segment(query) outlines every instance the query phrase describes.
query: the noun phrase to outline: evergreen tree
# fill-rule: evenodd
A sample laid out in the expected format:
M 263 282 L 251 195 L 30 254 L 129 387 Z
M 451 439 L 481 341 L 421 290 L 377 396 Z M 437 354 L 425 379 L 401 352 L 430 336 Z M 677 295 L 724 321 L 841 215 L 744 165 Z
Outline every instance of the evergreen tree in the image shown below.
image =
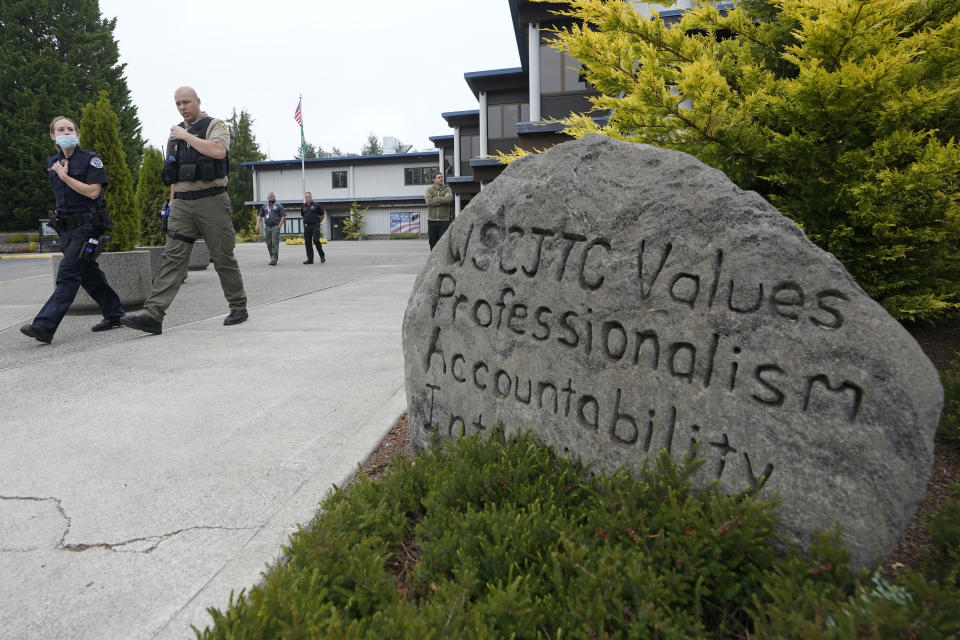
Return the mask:
M 80 145 L 97 153 L 103 161 L 109 181 L 104 190 L 107 209 L 113 223 L 113 228 L 109 233 L 111 240 L 106 249 L 108 251 L 127 251 L 135 248 L 140 236 L 140 218 L 134 206 L 133 181 L 130 171 L 126 164 L 118 130 L 118 116 L 112 111 L 107 91 L 101 91 L 98 103 L 87 103 L 83 110 L 80 125 Z
M 266 156 L 261 152 L 252 130 L 253 120 L 248 112 L 242 108 L 239 116 L 234 108 L 231 117 L 227 122 L 230 134 L 230 147 L 228 153 L 230 172 L 227 190 L 233 212 L 233 223 L 236 230 L 243 230 L 249 226 L 249 211 L 244 207 L 244 202 L 253 199 L 253 173 L 250 167 L 240 166 L 244 162 L 252 162 L 264 160 Z
M 368 137 L 367 141 L 363 146 L 359 155 L 379 155 L 383 154 L 383 148 L 379 140 L 375 134 L 371 132 Z
M 365 207 L 361 209 L 357 202 L 353 202 L 347 216 L 343 219 L 341 229 L 344 234 L 346 240 L 360 240 L 364 235 L 362 230 L 364 225 L 363 218 L 369 207 Z
M 162 177 L 162 171 L 164 160 L 163 153 L 159 148 L 149 147 L 145 149 L 143 161 L 138 172 L 137 185 L 135 196 L 136 210 L 140 220 L 140 243 L 144 246 L 158 246 L 165 243 L 165 235 L 162 229 L 162 221 L 160 217 L 160 211 L 169 199 L 169 187 L 163 184 Z
M 323 153 L 322 147 L 316 146 L 306 141 L 304 150 L 298 149 L 294 157 L 294 158 L 298 160 L 302 158 L 307 159 L 322 157 L 318 154 Z
M 137 111 L 131 101 L 113 32 L 115 21 L 101 19 L 97 0 L 4 0 L 0 5 L 0 135 L 5 151 L 0 157 L 0 200 L 6 204 L 0 211 L 0 229 L 33 228 L 54 203 L 46 176 L 44 159 L 56 151 L 49 141 L 49 122 L 58 115 L 76 118 L 82 105 L 96 98 L 99 91 L 107 91 L 111 102 L 115 107 L 127 167 L 138 167 L 143 144 Z
M 597 110 L 610 116 L 603 127 L 584 114 L 569 118 L 567 132 L 577 137 L 591 132 L 685 151 L 724 171 L 739 186 L 759 192 L 800 225 L 814 242 L 837 256 L 865 290 L 899 318 L 930 318 L 960 315 L 960 61 L 960 0 L 746 0 L 724 13 L 706 3 L 683 14 L 678 26 L 668 27 L 660 18 L 647 19 L 624 1 L 566 0 L 563 13 L 579 23 L 557 31 L 556 45 L 584 64 L 586 79 L 604 95 L 593 100 Z

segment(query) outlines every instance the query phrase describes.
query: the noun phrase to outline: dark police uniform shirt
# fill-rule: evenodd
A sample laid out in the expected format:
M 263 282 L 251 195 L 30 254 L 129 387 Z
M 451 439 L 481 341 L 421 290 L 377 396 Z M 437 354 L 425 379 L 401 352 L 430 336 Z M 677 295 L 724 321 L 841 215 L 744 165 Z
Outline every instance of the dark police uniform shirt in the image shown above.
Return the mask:
M 276 201 L 271 207 L 269 201 L 261 206 L 260 216 L 263 217 L 268 227 L 276 226 L 284 215 L 285 211 L 283 205 Z
M 56 211 L 62 213 L 84 213 L 98 209 L 97 200 L 88 198 L 75 191 L 65 184 L 51 168 L 54 163 L 66 159 L 61 151 L 46 159 L 48 174 L 54 194 L 56 205 Z M 98 184 L 107 185 L 108 179 L 102 161 L 96 153 L 77 146 L 68 162 L 68 175 L 86 184 Z
M 303 204 L 301 209 L 302 213 L 303 222 L 305 226 L 313 226 L 319 224 L 321 216 L 325 214 L 320 205 L 315 202 L 311 204 Z

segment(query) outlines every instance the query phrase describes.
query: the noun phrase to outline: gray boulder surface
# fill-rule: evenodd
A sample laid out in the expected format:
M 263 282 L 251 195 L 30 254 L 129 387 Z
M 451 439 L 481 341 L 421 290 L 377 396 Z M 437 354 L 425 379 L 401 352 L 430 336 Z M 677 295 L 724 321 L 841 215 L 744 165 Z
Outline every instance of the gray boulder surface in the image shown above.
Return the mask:
M 663 449 L 679 462 L 694 450 L 706 461 L 693 478 L 699 488 L 715 482 L 724 493 L 755 492 L 762 498 L 778 497 L 781 539 L 808 549 L 816 533 L 838 525 L 855 566 L 868 566 L 891 553 L 924 495 L 933 462 L 933 439 L 944 397 L 937 372 L 911 336 L 854 282 L 838 259 L 811 243 L 797 226 L 756 193 L 739 189 L 723 174 L 687 154 L 590 135 L 514 162 L 469 203 L 434 249 L 411 294 L 402 329 L 411 443 L 422 450 L 437 436 L 444 440 L 501 426 L 509 433 L 528 428 L 555 449 L 606 470 L 639 470 Z

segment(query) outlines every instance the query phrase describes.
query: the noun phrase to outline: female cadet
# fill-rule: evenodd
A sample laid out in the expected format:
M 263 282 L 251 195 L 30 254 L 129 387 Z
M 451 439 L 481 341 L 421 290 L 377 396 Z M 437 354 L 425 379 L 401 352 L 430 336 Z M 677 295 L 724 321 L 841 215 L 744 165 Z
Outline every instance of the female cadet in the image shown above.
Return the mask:
M 59 115 L 50 124 L 50 135 L 59 152 L 47 159 L 47 168 L 56 204 L 56 212 L 50 223 L 60 234 L 63 257 L 58 270 L 54 292 L 32 322 L 21 327 L 22 333 L 44 343 L 49 343 L 81 286 L 99 306 L 104 319 L 92 327 L 92 331 L 103 331 L 121 326 L 119 319 L 124 313 L 119 297 L 108 283 L 95 260 L 105 242 L 103 233 L 111 227 L 102 199 L 102 188 L 108 181 L 101 159 L 94 152 L 78 147 L 78 128 L 71 119 Z

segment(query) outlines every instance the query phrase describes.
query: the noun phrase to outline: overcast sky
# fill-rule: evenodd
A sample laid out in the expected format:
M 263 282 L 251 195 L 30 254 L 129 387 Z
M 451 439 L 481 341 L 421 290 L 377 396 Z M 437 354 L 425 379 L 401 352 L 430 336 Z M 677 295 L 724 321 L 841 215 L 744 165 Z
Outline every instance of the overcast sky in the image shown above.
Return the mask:
M 173 91 L 182 84 L 195 87 L 205 112 L 226 120 L 234 109 L 246 109 L 254 120 L 254 133 L 262 151 L 274 160 L 293 158 L 299 147 L 299 128 L 293 117 L 301 92 L 305 139 L 329 151 L 335 146 L 344 152 L 359 152 L 371 131 L 380 139 L 392 135 L 417 150 L 434 148 L 427 138 L 451 133 L 440 113 L 478 108 L 462 76 L 466 72 L 520 66 L 508 0 L 384 0 L 316 1 L 274 0 L 266 3 L 241 0 L 134 2 L 127 0 L 99 0 L 103 17 L 118 19 L 114 30 L 133 103 L 137 106 L 146 142 L 162 148 L 172 125 L 181 121 L 173 101 Z

